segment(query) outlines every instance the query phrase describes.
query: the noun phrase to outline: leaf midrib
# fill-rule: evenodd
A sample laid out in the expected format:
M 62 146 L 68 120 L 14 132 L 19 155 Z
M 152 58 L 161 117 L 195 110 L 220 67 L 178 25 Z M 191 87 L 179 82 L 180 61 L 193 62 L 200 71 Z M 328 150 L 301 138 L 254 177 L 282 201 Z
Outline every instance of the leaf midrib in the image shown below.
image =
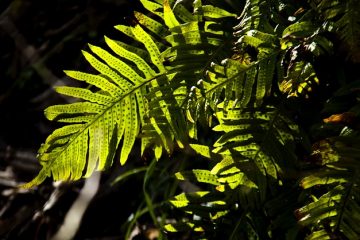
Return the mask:
M 95 118 L 90 122 L 89 123 L 85 123 L 85 127 L 77 133 L 75 135 L 63 148 L 56 158 L 55 158 L 46 165 L 47 171 L 51 170 L 52 165 L 57 159 L 61 157 L 64 152 L 66 152 L 67 148 L 81 135 L 94 123 L 100 118 L 116 104 L 123 100 L 126 97 L 130 95 L 137 90 L 141 88 L 157 78 L 162 76 L 166 76 L 167 71 L 162 73 L 159 73 L 149 79 L 146 80 L 140 84 L 135 86 L 131 89 L 127 91 L 116 100 L 103 111 L 101 113 L 97 114 Z M 84 160 L 87 161 L 87 160 L 88 159 Z

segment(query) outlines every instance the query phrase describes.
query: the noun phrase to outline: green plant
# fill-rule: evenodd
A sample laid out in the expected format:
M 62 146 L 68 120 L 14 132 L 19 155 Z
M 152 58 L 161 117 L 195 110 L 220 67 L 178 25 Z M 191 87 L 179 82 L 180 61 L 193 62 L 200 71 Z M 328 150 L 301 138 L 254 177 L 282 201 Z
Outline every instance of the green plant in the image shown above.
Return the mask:
M 315 66 L 322 58 L 332 56 L 336 35 L 349 43 L 350 49 L 357 48 L 354 40 L 360 31 L 357 23 L 348 28 L 340 23 L 346 18 L 354 1 L 338 2 L 332 6 L 330 1 L 314 1 L 294 3 L 290 1 L 247 0 L 243 5 L 235 1 L 203 1 L 140 0 L 150 15 L 135 12 L 129 26 L 115 26 L 132 41 L 122 42 L 104 38 L 111 52 L 89 44 L 91 52 L 83 51 L 85 58 L 99 74 L 91 74 L 75 71 L 65 71 L 68 76 L 87 83 L 90 87 L 56 87 L 57 92 L 84 100 L 69 104 L 51 106 L 45 110 L 46 118 L 69 124 L 52 132 L 39 150 L 39 160 L 43 167 L 36 178 L 22 187 L 28 188 L 41 183 L 49 175 L 55 180 L 74 180 L 90 176 L 94 170 L 104 170 L 112 164 L 117 148 L 120 148 L 120 162 L 124 165 L 138 137 L 141 142 L 141 153 L 152 150 L 155 159 L 147 169 L 144 182 L 145 208 L 137 212 L 137 217 L 149 211 L 153 220 L 169 234 L 192 230 L 195 238 L 264 239 L 294 239 L 306 236 L 307 239 L 356 238 L 360 235 L 358 224 L 360 214 L 359 197 L 359 141 L 357 120 L 359 113 L 359 82 L 352 79 L 329 79 L 318 74 L 324 71 L 324 66 Z M 165 224 L 170 213 L 157 223 L 156 205 L 145 189 L 157 164 L 172 156 L 175 150 L 184 154 L 191 152 L 196 156 L 174 175 L 178 180 L 193 184 L 194 191 L 186 190 L 170 199 L 170 204 L 184 212 L 175 214 L 176 222 Z M 201 169 L 194 168 L 196 159 L 210 159 Z M 343 104 L 344 99 L 352 99 L 350 104 Z M 172 186 L 166 195 L 173 195 Z

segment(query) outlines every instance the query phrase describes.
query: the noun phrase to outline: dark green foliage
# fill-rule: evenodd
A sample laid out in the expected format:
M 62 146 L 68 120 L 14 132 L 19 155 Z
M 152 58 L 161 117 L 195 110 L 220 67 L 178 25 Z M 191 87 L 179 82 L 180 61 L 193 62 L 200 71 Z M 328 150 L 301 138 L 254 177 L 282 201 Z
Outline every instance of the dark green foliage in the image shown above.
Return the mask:
M 131 26 L 120 25 L 115 27 L 136 42 L 131 44 L 104 38 L 112 52 L 90 45 L 91 52 L 84 51 L 84 57 L 99 74 L 66 71 L 68 76 L 90 84 L 91 89 L 67 87 L 56 88 L 59 93 L 79 98 L 82 102 L 52 106 L 45 110 L 46 118 L 70 124 L 53 131 L 39 151 L 39 159 L 43 167 L 38 177 L 24 187 L 29 187 L 41 183 L 49 174 L 56 180 L 74 180 L 88 176 L 95 170 L 103 170 L 112 164 L 116 149 L 120 148 L 120 163 L 125 164 L 137 138 L 141 139 L 141 154 L 154 154 L 154 160 L 146 171 L 143 189 L 147 210 L 141 209 L 136 213 L 136 218 L 148 211 L 154 223 L 169 233 L 194 231 L 193 238 L 210 239 L 321 239 L 342 238 L 355 239 L 360 235 L 359 176 L 359 126 L 356 122 L 359 116 L 359 83 L 352 80 L 328 82 L 318 76 L 313 64 L 321 58 L 333 55 L 335 41 L 330 37 L 334 32 L 354 51 L 358 46 L 354 39 L 360 30 L 354 7 L 357 1 L 310 1 L 309 5 L 287 1 L 247 0 L 240 10 L 236 1 L 200 1 L 188 2 L 164 0 L 141 0 L 149 15 L 135 12 Z M 195 151 L 185 171 L 182 167 L 174 176 L 183 183 L 182 192 L 170 199 L 170 204 L 184 213 L 175 213 L 173 223 L 168 223 L 172 213 L 163 213 L 161 223 L 157 222 L 157 210 L 146 188 L 156 167 L 156 160 L 163 161 L 176 151 L 187 153 Z M 314 117 L 309 124 L 322 126 L 314 131 L 309 131 L 308 126 L 297 120 L 299 115 L 310 113 L 307 104 L 317 94 L 323 106 L 324 124 Z M 333 90 L 344 84 L 338 91 L 329 93 L 330 99 L 316 91 L 317 87 L 331 85 Z M 353 104 L 346 109 L 341 108 L 339 97 L 353 97 Z M 194 162 L 203 157 L 210 162 L 197 167 Z M 346 19 L 352 21 L 352 25 L 344 26 Z M 204 140 L 203 132 L 211 132 Z
M 329 30 L 337 35 L 342 41 L 345 46 L 346 52 L 348 56 L 352 58 L 353 61 L 360 62 L 360 56 L 359 54 L 360 50 L 360 45 L 359 41 L 360 35 L 360 2 L 356 0 L 341 1 L 335 0 L 336 1 L 328 0 L 315 0 L 310 2 L 315 11 L 319 13 L 321 19 L 325 21 Z

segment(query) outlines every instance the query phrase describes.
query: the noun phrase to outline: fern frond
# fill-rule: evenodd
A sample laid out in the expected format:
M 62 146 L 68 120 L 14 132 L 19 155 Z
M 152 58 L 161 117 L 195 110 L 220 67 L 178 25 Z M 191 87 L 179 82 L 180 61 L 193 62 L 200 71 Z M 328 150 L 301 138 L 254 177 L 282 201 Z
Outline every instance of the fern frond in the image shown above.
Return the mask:
M 313 68 L 311 64 L 301 61 L 297 62 L 290 66 L 286 76 L 285 76 L 283 81 L 280 83 L 279 88 L 281 92 L 286 93 L 288 97 L 297 97 L 303 95 L 308 99 L 308 93 L 312 91 L 312 86 L 320 83 Z
M 305 226 L 318 226 L 311 229 L 312 233 L 308 238 L 313 239 L 320 234 L 322 239 L 326 239 L 333 234 L 342 234 L 349 239 L 356 239 L 360 234 L 360 230 L 358 223 L 360 220 L 360 207 L 359 203 L 360 191 L 359 185 L 360 181 L 359 174 L 360 169 L 358 164 L 360 157 L 358 137 L 352 136 L 342 136 L 323 140 L 314 146 L 312 157 L 311 159 L 323 167 L 312 173 L 302 179 L 300 185 L 311 194 L 313 194 L 313 200 L 309 203 L 296 211 L 296 216 L 298 217 L 299 223 Z M 324 191 L 318 191 L 319 188 Z
M 360 7 L 359 1 L 354 0 L 338 1 L 322 0 L 320 1 L 310 1 L 313 3 L 315 11 L 317 11 L 323 19 L 332 23 L 333 27 L 331 31 L 335 32 L 342 40 L 346 45 L 348 49 L 348 56 L 358 63 L 360 59 L 358 54 L 360 47 L 359 41 L 360 35 L 360 14 L 358 10 Z
M 256 180 L 251 176 L 246 176 L 250 179 L 255 182 L 256 186 L 265 191 L 260 191 L 265 194 L 266 185 L 263 185 L 263 177 L 269 178 L 273 181 L 279 179 L 283 167 L 287 168 L 294 164 L 297 159 L 291 158 L 292 145 L 296 139 L 296 136 L 300 134 L 297 126 L 286 117 L 281 114 L 279 110 L 269 106 L 262 108 L 248 109 L 234 108 L 226 111 L 220 104 L 218 107 L 217 117 L 220 124 L 213 129 L 217 131 L 223 131 L 224 133 L 214 144 L 214 152 L 233 159 L 235 163 L 239 160 L 253 169 L 258 169 L 259 173 L 255 175 L 260 178 Z M 245 170 L 239 169 L 242 173 Z M 263 201 L 266 196 L 262 196 Z M 287 159 L 286 163 L 283 159 Z
M 152 81 L 147 98 L 149 102 L 150 109 L 149 114 L 151 120 L 143 132 L 143 138 L 147 141 L 143 145 L 143 149 L 147 146 L 154 144 L 157 146 L 161 145 L 170 153 L 173 148 L 173 139 L 177 142 L 178 146 L 182 147 L 187 140 L 187 134 L 196 137 L 194 124 L 188 124 L 182 114 L 183 108 L 187 105 L 186 101 L 189 97 L 189 92 L 191 88 L 199 79 L 203 78 L 204 73 L 209 64 L 209 58 L 203 54 L 217 54 L 221 51 L 212 50 L 221 47 L 224 40 L 223 31 L 217 31 L 213 30 L 218 24 L 211 21 L 203 21 L 204 11 L 197 11 L 193 16 L 180 4 L 172 5 L 174 1 L 164 1 L 163 7 L 154 2 L 147 1 L 149 11 L 154 11 L 156 4 L 156 11 L 163 13 L 158 15 L 162 20 L 164 25 L 169 29 L 170 33 L 163 38 L 171 45 L 161 53 L 161 59 L 166 62 L 167 77 L 158 78 L 156 81 Z M 160 135 L 161 143 L 154 137 L 154 131 Z M 171 129 L 164 129 L 168 122 Z M 220 12 L 228 17 L 229 13 Z M 200 6 L 196 9 L 198 10 L 203 7 Z
M 284 53 L 281 57 L 281 61 L 279 65 L 278 75 L 281 76 L 278 78 L 279 84 L 279 90 L 287 95 L 287 97 L 303 97 L 308 98 L 310 93 L 320 82 L 314 69 L 312 61 L 305 61 L 302 55 L 310 51 L 314 57 L 331 53 L 333 45 L 328 39 L 321 35 L 325 31 L 321 27 L 316 29 L 311 21 L 301 21 L 290 25 L 283 32 L 281 41 L 282 49 L 286 49 Z M 287 55 L 290 59 L 286 59 Z M 286 69 L 285 71 L 279 69 Z
M 250 30 L 254 29 L 258 29 L 261 25 L 260 21 L 266 18 L 261 18 L 261 14 L 262 14 L 261 8 L 263 8 L 266 3 L 266 1 L 260 0 L 247 0 L 245 4 L 243 12 L 240 17 L 241 19 L 240 23 L 234 28 L 237 32 L 238 35 L 243 34 Z
M 268 189 L 275 193 L 276 185 L 281 185 L 282 173 L 294 167 L 296 159 L 292 154 L 296 140 L 299 134 L 297 126 L 293 123 L 277 109 L 271 106 L 267 106 L 262 108 L 242 108 L 236 107 L 225 110 L 222 103 L 218 105 L 217 117 L 219 124 L 213 128 L 214 131 L 223 132 L 223 134 L 214 144 L 211 152 L 209 151 L 211 148 L 199 145 L 190 145 L 195 151 L 215 162 L 211 170 L 193 170 L 176 173 L 177 180 L 186 180 L 202 186 L 205 182 L 212 191 L 206 195 L 210 198 L 214 197 L 218 201 L 226 198 L 226 205 L 238 205 L 240 209 L 247 209 L 244 211 L 249 211 L 249 209 L 258 209 L 265 202 Z M 188 199 L 184 201 L 180 201 L 171 202 L 175 207 L 184 209 L 184 211 L 190 211 L 203 217 L 205 222 L 215 222 L 226 215 L 223 209 L 215 207 L 207 209 L 208 215 L 201 215 L 201 210 L 198 214 L 194 209 L 201 209 L 205 202 L 199 202 L 193 199 Z M 208 214 L 213 211 L 215 215 Z M 202 226 L 201 221 L 197 225 Z
M 182 5 L 178 5 L 172 10 L 166 3 L 164 6 L 164 19 L 165 23 L 169 28 L 170 34 L 164 38 L 171 46 L 161 53 L 161 57 L 167 62 L 166 67 L 168 74 L 168 78 L 158 79 L 148 95 L 150 102 L 155 112 L 159 103 L 163 113 L 163 117 L 171 121 L 177 121 L 173 126 L 172 132 L 175 136 L 166 136 L 165 139 L 186 139 L 186 134 L 196 139 L 196 133 L 193 131 L 196 129 L 195 122 L 192 118 L 192 113 L 187 115 L 190 123 L 186 122 L 181 113 L 184 108 L 191 109 L 192 90 L 200 79 L 204 79 L 206 70 L 210 68 L 211 61 L 219 61 L 228 53 L 222 50 L 227 42 L 233 38 L 230 36 L 226 36 L 223 31 L 221 25 L 222 18 L 234 17 L 236 15 L 224 12 L 218 13 L 219 22 L 214 22 L 210 16 L 205 16 L 205 12 L 200 9 L 207 6 L 198 5 L 195 15 L 198 18 L 189 22 L 181 23 L 182 19 L 177 19 L 176 9 Z M 177 141 L 179 146 L 182 146 L 181 142 Z M 161 121 L 157 126 L 161 128 Z M 174 120 L 170 120 L 171 115 Z M 164 92 L 165 89 L 169 91 Z
M 359 168 L 357 163 L 360 157 L 356 119 L 359 115 L 359 106 L 336 112 L 324 119 L 325 124 L 345 124 L 340 137 L 329 138 L 314 146 L 311 164 L 305 165 L 311 170 L 304 175 L 298 170 L 302 163 L 297 160 L 304 153 L 306 138 L 319 139 L 314 135 L 305 136 L 293 119 L 300 119 L 286 101 L 286 97 L 308 97 L 315 85 L 321 84 L 313 65 L 317 58 L 332 51 L 332 43 L 324 34 L 330 31 L 329 25 L 317 24 L 318 17 L 304 6 L 287 1 L 246 0 L 241 16 L 231 12 L 231 7 L 243 4 L 235 0 L 222 1 L 210 0 L 182 1 L 168 0 L 140 0 L 149 14 L 135 12 L 130 26 L 120 25 L 115 27 L 129 39 L 126 43 L 104 37 L 109 50 L 92 45 L 82 54 L 98 74 L 91 74 L 78 71 L 65 71 L 67 76 L 90 85 L 86 87 L 55 87 L 58 93 L 79 99 L 73 103 L 47 107 L 44 115 L 50 120 L 66 123 L 49 136 L 39 150 L 39 159 L 43 168 L 35 179 L 22 186 L 28 188 L 41 183 L 47 176 L 58 180 L 74 180 L 90 176 L 94 171 L 103 170 L 110 166 L 118 148 L 120 164 L 125 164 L 137 139 L 141 140 L 141 154 L 150 149 L 158 161 L 165 153 L 170 154 L 179 148 L 186 152 L 191 150 L 209 160 L 203 165 L 184 170 L 182 166 L 175 175 L 176 180 L 194 183 L 197 190 L 192 192 L 180 185 L 183 192 L 170 199 L 170 205 L 183 211 L 184 217 L 164 226 L 166 232 L 193 231 L 201 238 L 224 238 L 219 229 L 226 229 L 226 239 L 268 239 L 286 235 L 276 233 L 284 230 L 288 239 L 295 239 L 298 233 L 308 233 L 308 239 L 325 239 L 336 235 L 354 238 L 360 231 L 356 224 L 359 220 Z M 343 4 L 336 0 L 332 6 L 320 7 L 328 0 L 319 0 L 317 6 L 335 26 L 339 21 L 338 30 L 346 28 L 341 24 Z M 143 186 L 146 203 L 153 221 L 158 221 L 151 202 L 149 177 L 159 162 L 153 161 L 146 174 Z M 177 188 L 173 187 L 165 196 L 173 195 Z M 211 136 L 205 139 L 202 131 L 211 132 Z M 354 96 L 358 85 L 350 90 Z M 299 192 L 298 179 L 304 192 Z M 159 174 L 166 173 L 168 167 Z
M 356 90 L 359 85 L 360 81 L 354 81 L 340 88 L 327 102 L 322 112 L 330 117 L 324 119 L 324 125 L 318 130 L 326 129 L 326 131 L 340 136 L 330 137 L 319 141 L 314 144 L 312 153 L 308 159 L 313 170 L 308 171 L 305 176 L 301 179 L 300 184 L 304 190 L 304 193 L 311 196 L 302 208 L 298 209 L 296 213 L 300 224 L 307 226 L 314 225 L 310 229 L 308 239 L 328 239 L 334 236 L 338 236 L 345 237 L 349 239 L 356 239 L 360 232 L 358 225 L 360 213 L 360 208 L 358 199 L 360 195 L 359 182 L 359 161 L 360 157 L 359 146 L 359 136 L 357 122 L 357 118 L 360 114 L 359 101 L 355 100 L 359 95 Z M 338 104 L 346 99 L 347 104 Z M 350 102 L 356 105 L 348 104 Z
M 181 148 L 186 141 L 189 127 L 182 113 L 190 89 L 204 72 L 209 63 L 208 59 L 202 59 L 195 68 L 185 71 L 181 69 L 184 59 L 190 59 L 195 52 L 198 61 L 203 53 L 221 53 L 213 49 L 219 48 L 225 36 L 219 24 L 206 19 L 235 17 L 235 15 L 214 7 L 198 5 L 198 9 L 205 8 L 195 14 L 196 19 L 180 4 L 173 5 L 174 1 L 166 1 L 162 4 L 158 1 L 147 1 L 143 1 L 144 7 L 159 16 L 160 20 L 155 20 L 140 13 L 135 13 L 135 17 L 138 23 L 133 26 L 117 25 L 117 29 L 136 41 L 136 47 L 121 42 L 115 41 L 105 37 L 105 41 L 114 53 L 109 52 L 97 46 L 89 45 L 91 52 L 83 51 L 84 57 L 99 74 L 90 74 L 74 71 L 65 71 L 69 76 L 77 80 L 85 82 L 97 88 L 92 90 L 80 88 L 60 87 L 57 92 L 84 100 L 83 102 L 49 107 L 45 112 L 49 119 L 72 124 L 77 127 L 63 134 L 49 137 L 40 151 L 39 158 L 43 167 L 38 177 L 24 186 L 29 187 L 40 183 L 47 176 L 53 175 L 54 180 L 76 180 L 83 176 L 87 177 L 95 170 L 102 170 L 111 165 L 117 146 L 122 142 L 120 157 L 121 165 L 125 163 L 137 137 L 142 130 L 142 151 L 152 145 L 158 159 L 161 155 L 164 147 L 169 154 L 174 150 L 174 139 Z M 181 54 L 177 54 L 177 49 L 191 46 L 195 47 Z M 154 39 L 158 37 L 164 38 L 171 46 L 169 47 Z M 179 25 L 181 21 L 187 21 L 191 17 L 191 22 Z M 164 59 L 171 64 L 164 66 Z M 188 76 L 196 72 L 190 80 Z M 62 132 L 69 129 L 62 127 Z M 179 20 L 176 13 L 180 13 Z M 210 10 L 216 13 L 211 15 Z M 50 140 L 56 137 L 56 141 Z
M 199 98 L 202 102 L 209 103 L 212 108 L 216 110 L 216 104 L 224 100 L 226 109 L 229 101 L 233 101 L 235 105 L 239 102 L 241 107 L 246 107 L 251 102 L 255 102 L 257 106 L 261 106 L 264 98 L 270 94 L 276 67 L 281 50 L 278 37 L 268 24 L 260 22 L 267 18 L 260 17 L 267 5 L 266 1 L 250 0 L 246 2 L 243 13 L 240 18 L 240 23 L 236 26 L 234 35 L 238 38 L 235 48 L 236 52 L 233 56 L 219 63 L 212 63 L 212 68 L 207 73 L 207 80 L 204 84 L 204 96 Z M 256 54 L 252 54 L 247 50 L 256 48 Z M 206 97 L 207 101 L 202 101 L 202 97 Z M 263 27 L 267 25 L 266 30 Z
M 38 176 L 33 180 L 23 186 L 28 188 L 39 184 L 48 176 L 53 176 L 54 180 L 76 180 L 83 176 L 87 177 L 91 175 L 94 170 L 102 170 L 111 165 L 118 145 L 122 141 L 120 160 L 121 164 L 125 163 L 143 124 L 146 110 L 144 105 L 146 91 L 145 86 L 157 76 L 155 70 L 144 61 L 137 54 L 130 52 L 114 41 L 106 38 L 108 45 L 118 56 L 113 55 L 99 47 L 90 45 L 91 53 L 83 51 L 85 58 L 99 73 L 98 75 L 89 74 L 76 71 L 66 71 L 67 75 L 77 80 L 84 81 L 98 88 L 93 91 L 87 89 L 67 87 L 58 87 L 57 91 L 66 95 L 82 99 L 84 101 L 70 104 L 51 106 L 45 110 L 45 114 L 48 119 L 73 124 L 55 131 L 48 138 L 39 151 L 39 159 L 43 167 Z M 165 70 L 159 58 L 160 53 L 150 36 L 138 25 L 131 28 L 134 37 L 145 45 L 153 64 L 160 72 Z M 123 60 L 131 61 L 137 68 L 136 72 L 133 66 Z

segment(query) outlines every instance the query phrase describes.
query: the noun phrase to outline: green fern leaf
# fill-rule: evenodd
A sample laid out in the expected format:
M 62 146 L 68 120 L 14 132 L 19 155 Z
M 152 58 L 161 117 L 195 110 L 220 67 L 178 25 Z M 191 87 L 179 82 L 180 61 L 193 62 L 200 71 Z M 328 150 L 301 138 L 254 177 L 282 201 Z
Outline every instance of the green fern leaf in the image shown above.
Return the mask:
M 184 172 L 179 172 L 175 174 L 176 178 L 179 180 L 188 180 L 193 181 L 206 183 L 214 185 L 219 185 L 219 183 L 216 176 L 210 173 L 210 171 L 206 170 L 197 169 L 193 170 Z
M 134 51 L 134 49 L 127 49 L 123 46 L 119 45 L 119 42 L 117 42 L 105 36 L 105 40 L 107 44 L 117 55 L 130 61 L 134 63 L 140 71 L 144 74 L 145 78 L 150 78 L 154 76 L 156 74 L 154 70 L 148 65 L 144 59 L 144 56 L 142 56 Z
M 318 231 L 313 232 L 305 238 L 307 239 L 305 240 L 330 240 L 331 238 L 331 236 L 326 232 L 327 231 L 323 229 Z
M 156 35 L 160 37 L 164 37 L 167 33 L 167 29 L 160 23 L 158 21 L 154 20 L 146 15 L 142 13 L 138 12 L 134 12 L 134 15 L 135 17 L 141 25 L 145 27 L 149 30 Z
M 138 68 L 138 72 L 134 70 L 134 66 L 129 65 L 117 57 L 98 47 L 90 45 L 90 50 L 106 63 L 104 63 L 88 52 L 83 51 L 85 58 L 100 74 L 96 75 L 73 71 L 65 71 L 69 76 L 97 87 L 98 91 L 93 92 L 87 89 L 67 87 L 58 87 L 57 91 L 63 94 L 83 99 L 83 102 L 51 106 L 45 110 L 45 114 L 48 119 L 71 123 L 72 125 L 61 128 L 50 135 L 39 151 L 39 158 L 43 167 L 38 176 L 30 182 L 22 186 L 27 188 L 41 183 L 48 176 L 53 176 L 54 180 L 76 180 L 83 176 L 88 177 L 95 170 L 102 170 L 110 166 L 121 139 L 123 139 L 120 156 L 120 161 L 123 165 L 127 160 L 136 138 L 139 134 L 140 126 L 144 123 L 145 111 L 144 98 L 145 91 L 144 86 L 156 77 L 155 72 L 149 65 L 136 54 L 130 52 L 110 39 L 106 38 L 108 45 L 121 57 L 134 63 Z M 136 37 L 145 45 L 154 64 L 160 71 L 165 69 L 159 57 L 160 52 L 151 37 L 138 25 L 130 29 Z
M 319 144 L 314 145 L 314 150 L 312 158 L 324 166 L 315 173 L 310 173 L 302 179 L 301 186 L 311 192 L 314 188 L 314 198 L 311 202 L 296 211 L 297 216 L 300 224 L 307 226 L 317 223 L 317 227 L 313 228 L 309 240 L 318 235 L 325 238 L 333 233 L 342 233 L 349 239 L 356 239 L 360 234 L 360 230 L 358 223 L 360 220 L 360 208 L 358 198 L 360 195 L 359 183 L 360 181 L 358 171 L 359 173 L 358 161 L 360 157 L 356 144 L 359 140 L 351 136 L 343 136 L 321 141 Z M 317 198 L 317 192 L 319 188 L 325 190 L 324 194 Z M 318 151 L 319 147 L 323 151 Z
M 301 61 L 293 64 L 289 70 L 283 81 L 279 84 L 280 91 L 288 94 L 288 97 L 296 97 L 303 96 L 308 97 L 308 93 L 312 91 L 313 86 L 319 84 L 319 81 L 313 68 L 311 64 Z
M 159 72 L 164 72 L 165 70 L 165 68 L 160 58 L 159 59 L 160 53 L 160 52 L 158 48 L 154 42 L 148 34 L 138 25 L 133 28 L 132 27 L 132 31 L 135 36 L 138 40 L 139 41 L 143 43 L 148 51 L 151 59 L 154 65 L 158 68 Z
M 259 171 L 258 181 L 253 183 L 245 178 L 237 184 L 247 185 L 253 187 L 259 187 L 263 192 L 265 187 L 263 177 L 269 178 L 270 182 L 280 177 L 281 168 L 287 166 L 283 159 L 290 157 L 284 153 L 293 151 L 289 147 L 294 143 L 296 134 L 300 134 L 296 128 L 292 129 L 286 127 L 292 122 L 283 116 L 275 109 L 269 106 L 264 109 L 259 109 L 254 111 L 236 108 L 225 110 L 221 104 L 219 104 L 217 114 L 220 125 L 214 128 L 218 131 L 224 131 L 224 133 L 214 144 L 214 148 L 213 152 L 224 156 L 224 160 L 214 167 L 213 171 L 220 173 L 223 171 L 230 174 L 237 174 L 236 167 L 242 174 L 244 170 L 240 166 L 246 164 L 253 164 Z M 284 151 L 284 146 L 290 149 Z M 253 176 L 246 176 L 252 179 Z M 261 199 L 265 199 L 263 195 Z
M 312 1 L 314 8 L 320 15 L 325 21 L 329 21 L 331 24 L 330 31 L 335 32 L 340 38 L 344 43 L 346 48 L 348 48 L 348 55 L 353 61 L 358 62 L 360 61 L 360 57 L 358 53 L 360 48 L 360 45 L 358 40 L 360 36 L 360 24 L 359 17 L 360 15 L 358 10 L 360 7 L 359 1 L 353 0 L 340 1 L 338 0 L 334 1 L 324 0 L 319 1 Z
M 215 7 L 211 5 L 203 5 L 201 8 L 201 10 L 204 16 L 205 17 L 217 19 L 218 18 L 232 17 L 236 17 L 237 15 L 229 12 L 223 9 L 216 7 Z
M 212 155 L 210 147 L 204 145 L 196 144 L 190 144 L 190 147 L 197 153 L 209 159 L 212 159 Z
M 155 14 L 161 17 L 163 17 L 162 7 L 159 3 L 148 0 L 140 0 L 142 4 L 146 9 Z
M 90 90 L 76 87 L 58 86 L 60 87 L 55 87 L 56 92 L 65 95 L 81 99 L 91 102 L 96 103 L 98 103 L 102 105 L 106 105 L 110 100 L 111 102 L 111 97 L 104 95 L 105 94 L 94 93 Z
M 164 229 L 169 232 L 185 232 L 192 231 L 199 232 L 203 232 L 204 230 L 203 228 L 193 223 L 187 222 L 181 222 L 173 224 L 168 224 L 164 226 Z
M 170 29 L 174 27 L 179 26 L 180 24 L 176 18 L 173 11 L 172 10 L 168 0 L 164 0 L 163 8 L 164 10 L 164 21 L 167 27 Z

